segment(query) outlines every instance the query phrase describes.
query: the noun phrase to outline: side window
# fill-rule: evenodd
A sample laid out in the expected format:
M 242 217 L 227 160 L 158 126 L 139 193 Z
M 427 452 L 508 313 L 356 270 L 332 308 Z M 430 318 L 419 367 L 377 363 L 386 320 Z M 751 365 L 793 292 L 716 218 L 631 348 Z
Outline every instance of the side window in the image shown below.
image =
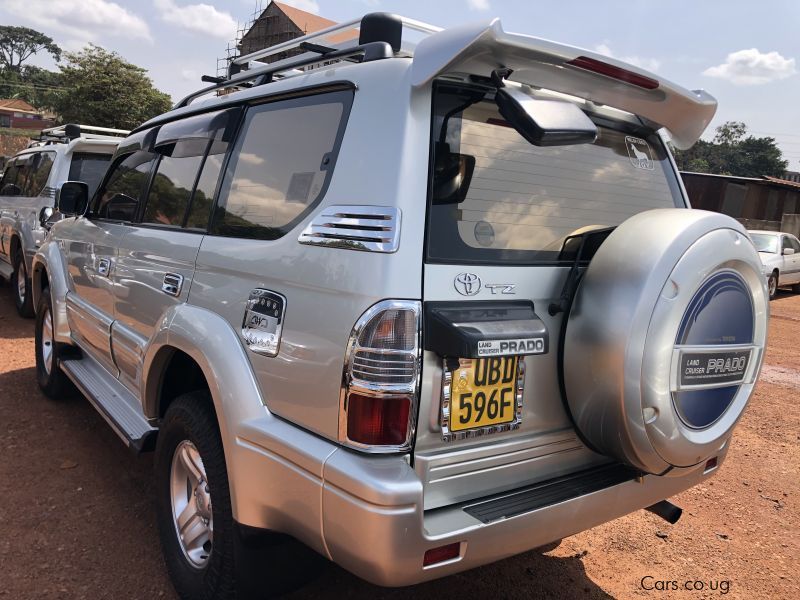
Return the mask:
M 18 168 L 14 159 L 8 161 L 1 181 L 0 182 L 0 195 L 7 196 L 19 195 L 20 191 L 16 184 Z
M 782 250 L 793 248 L 791 241 L 791 239 L 787 236 L 782 236 Z
M 149 152 L 140 150 L 118 158 L 111 170 L 103 188 L 97 196 L 93 213 L 96 217 L 122 221 L 134 221 L 136 214 L 149 177 L 150 171 L 155 155 Z
M 27 180 L 26 187 L 24 191 L 25 196 L 33 197 L 41 195 L 44 190 L 54 163 L 54 153 L 50 152 L 42 152 L 34 155 L 31 164 L 31 170 Z
M 189 218 L 188 227 L 206 229 L 209 220 L 211 207 L 222 160 L 228 144 L 225 140 L 230 134 L 225 133 L 235 125 L 235 116 L 239 113 L 238 109 L 199 115 L 164 125 L 156 137 L 156 153 L 160 156 L 155 175 L 151 184 L 142 221 L 146 223 L 182 227 Z
M 107 169 L 111 158 L 111 154 L 103 154 L 87 152 L 76 152 L 72 154 L 68 178 L 71 181 L 81 181 L 87 184 L 89 188 L 89 198 L 93 196 Z
M 319 201 L 331 177 L 353 96 L 351 91 L 341 91 L 253 106 L 248 109 L 240 136 L 235 146 L 224 178 L 214 219 L 213 232 L 222 235 L 275 240 L 286 233 Z
M 796 253 L 800 253 L 800 242 L 797 238 L 791 237 L 793 238 L 788 238 L 790 239 L 791 247 L 794 249 Z

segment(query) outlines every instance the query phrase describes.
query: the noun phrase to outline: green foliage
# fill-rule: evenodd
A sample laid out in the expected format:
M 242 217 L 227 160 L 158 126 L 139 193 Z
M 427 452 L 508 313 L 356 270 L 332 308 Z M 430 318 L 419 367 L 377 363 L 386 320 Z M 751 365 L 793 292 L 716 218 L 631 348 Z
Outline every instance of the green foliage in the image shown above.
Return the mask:
M 745 123 L 730 121 L 716 128 L 716 134 L 712 142 L 700 140 L 687 151 L 673 150 L 679 169 L 686 171 L 749 177 L 775 176 L 782 177 L 789 162 L 783 159 L 781 151 L 772 137 L 756 137 L 748 134 Z
M 128 129 L 134 128 L 149 119 L 170 109 L 172 101 L 168 95 L 155 89 L 145 70 L 126 61 L 116 53 L 107 51 L 95 45 L 90 45 L 80 52 L 65 54 L 66 64 L 60 65 L 62 90 L 53 94 L 49 104 L 63 122 L 89 123 L 101 126 Z
M 0 68 L 19 72 L 23 62 L 35 54 L 43 50 L 52 55 L 56 61 L 60 60 L 61 50 L 49 36 L 27 27 L 7 26 L 0 26 Z
M 24 100 L 36 108 L 48 107 L 51 103 L 53 94 L 61 87 L 61 77 L 59 73 L 50 71 L 31 65 L 24 65 L 18 70 L 4 69 L 0 70 L 0 98 L 18 98 Z

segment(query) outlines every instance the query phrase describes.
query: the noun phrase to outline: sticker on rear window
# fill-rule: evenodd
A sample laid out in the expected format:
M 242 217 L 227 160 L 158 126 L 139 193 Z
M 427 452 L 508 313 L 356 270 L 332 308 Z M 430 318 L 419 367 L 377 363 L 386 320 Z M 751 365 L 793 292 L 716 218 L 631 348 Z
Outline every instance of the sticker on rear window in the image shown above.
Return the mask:
M 654 162 L 652 158 L 652 152 L 648 143 L 643 139 L 631 136 L 626 136 L 625 139 L 631 164 L 635 167 L 641 169 L 650 170 L 654 170 Z

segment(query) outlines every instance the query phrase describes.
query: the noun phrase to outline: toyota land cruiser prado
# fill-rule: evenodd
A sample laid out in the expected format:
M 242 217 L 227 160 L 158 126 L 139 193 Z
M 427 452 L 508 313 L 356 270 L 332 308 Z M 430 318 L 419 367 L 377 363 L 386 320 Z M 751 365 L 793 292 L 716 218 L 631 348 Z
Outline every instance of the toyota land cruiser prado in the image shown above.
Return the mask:
M 38 381 L 46 394 L 57 398 L 71 380 L 88 398 L 125 442 L 137 451 L 155 449 L 158 516 L 164 554 L 174 584 L 183 598 L 273 595 L 291 584 L 295 540 L 370 582 L 399 587 L 451 574 L 535 548 L 645 507 L 674 522 L 681 511 L 664 499 L 706 480 L 723 464 L 734 428 L 748 402 L 762 362 L 769 306 L 759 257 L 743 227 L 725 215 L 688 209 L 687 197 L 664 139 L 685 148 L 698 139 L 717 108 L 714 99 L 631 66 L 584 50 L 504 31 L 498 20 L 443 30 L 408 19 L 376 14 L 233 60 L 229 77 L 181 101 L 175 109 L 142 125 L 121 143 L 96 194 L 74 181 L 61 186 L 57 206 L 63 217 L 33 260 Z M 325 41 L 349 31 L 359 38 L 337 45 Z M 269 63 L 268 59 L 295 48 L 305 53 Z

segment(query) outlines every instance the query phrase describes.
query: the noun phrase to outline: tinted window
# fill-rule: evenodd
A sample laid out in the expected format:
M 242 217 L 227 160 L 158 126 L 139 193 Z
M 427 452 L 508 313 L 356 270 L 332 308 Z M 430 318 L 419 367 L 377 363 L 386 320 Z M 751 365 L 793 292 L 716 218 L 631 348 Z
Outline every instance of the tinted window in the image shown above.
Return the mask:
M 2 180 L 0 182 L 0 194 L 5 195 L 15 195 L 20 192 L 13 193 L 15 190 L 18 168 L 15 161 L 12 158 L 6 165 Z
M 790 240 L 791 247 L 794 249 L 796 253 L 800 253 L 800 240 L 799 242 L 797 238 L 791 237 Z
M 791 241 L 791 239 L 787 236 L 782 236 L 782 249 L 786 249 L 793 248 Z
M 234 123 L 238 110 L 234 110 L 200 115 L 165 125 L 159 131 L 156 141 L 156 152 L 161 156 L 149 192 L 143 222 L 181 227 L 188 213 L 191 227 L 207 228 L 211 207 L 222 158 L 227 148 L 228 131 Z M 216 160 L 205 161 L 207 153 Z M 202 167 L 202 175 L 198 183 L 198 174 Z
M 135 219 L 142 196 L 149 177 L 150 169 L 155 155 L 141 150 L 118 159 L 96 201 L 95 211 L 96 217 L 125 221 L 131 221 Z
M 330 178 L 335 162 L 335 153 L 344 130 L 345 118 L 352 100 L 352 91 L 331 93 L 251 107 L 246 114 L 242 133 L 237 141 L 221 190 L 215 221 L 215 232 L 225 235 L 276 239 L 289 231 L 320 198 Z
M 656 135 L 626 130 L 630 125 L 598 120 L 598 138 L 593 144 L 547 147 L 533 146 L 503 120 L 494 102 L 478 101 L 461 93 L 444 93 L 440 90 L 435 100 L 432 197 L 429 218 L 428 255 L 433 260 L 509 263 L 556 262 L 568 259 L 567 240 L 588 231 L 617 226 L 634 214 L 650 209 L 683 205 L 664 145 Z
M 48 152 L 43 152 L 35 154 L 31 162 L 31 170 L 24 191 L 24 195 L 32 197 L 41 195 L 45 188 L 54 162 L 54 153 Z
M 87 184 L 89 191 L 89 197 L 93 196 L 103 177 L 107 169 L 111 158 L 111 154 L 104 154 L 84 152 L 73 153 L 68 178 L 71 181 L 81 181 Z

